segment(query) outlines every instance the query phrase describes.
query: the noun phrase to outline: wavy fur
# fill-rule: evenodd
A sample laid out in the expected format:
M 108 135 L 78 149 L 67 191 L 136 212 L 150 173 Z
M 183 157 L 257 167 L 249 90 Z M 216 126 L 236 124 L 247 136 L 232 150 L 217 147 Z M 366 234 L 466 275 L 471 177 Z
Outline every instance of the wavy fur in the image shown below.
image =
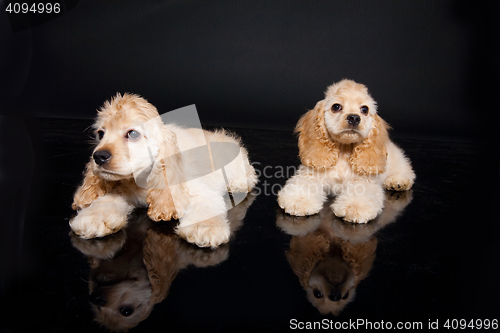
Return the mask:
M 314 109 L 310 110 L 299 119 L 295 131 L 298 135 L 299 156 L 302 163 L 295 175 L 288 180 L 285 186 L 278 194 L 278 204 L 289 214 L 298 216 L 313 215 L 320 210 L 328 195 L 337 195 L 337 199 L 331 206 L 334 213 L 350 222 L 365 223 L 373 219 L 383 210 L 383 188 L 400 191 L 412 188 L 415 176 L 409 160 L 405 156 L 402 150 L 389 139 L 387 123 L 378 115 L 377 105 L 365 86 L 350 80 L 343 80 L 328 87 L 324 99 L 318 102 Z

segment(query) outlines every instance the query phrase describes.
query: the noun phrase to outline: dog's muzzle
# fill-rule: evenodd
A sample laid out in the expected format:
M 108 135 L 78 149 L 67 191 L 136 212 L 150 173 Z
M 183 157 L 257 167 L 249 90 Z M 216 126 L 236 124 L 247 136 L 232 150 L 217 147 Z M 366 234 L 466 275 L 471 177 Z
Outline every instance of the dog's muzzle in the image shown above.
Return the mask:
M 112 155 L 109 151 L 105 150 L 99 150 L 95 152 L 94 151 L 93 158 L 96 164 L 100 166 L 106 163 L 111 159 Z
M 346 120 L 349 124 L 353 126 L 357 126 L 360 122 L 361 120 L 360 116 L 359 116 L 355 114 L 349 114 L 346 118 Z

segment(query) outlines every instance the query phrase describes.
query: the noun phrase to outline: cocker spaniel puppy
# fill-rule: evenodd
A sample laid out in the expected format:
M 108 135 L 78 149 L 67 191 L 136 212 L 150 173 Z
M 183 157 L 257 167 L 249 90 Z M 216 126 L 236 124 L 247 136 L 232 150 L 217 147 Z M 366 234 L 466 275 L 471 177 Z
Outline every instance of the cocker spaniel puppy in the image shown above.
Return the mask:
M 248 193 L 258 181 L 255 171 L 249 162 L 247 151 L 242 147 L 239 139 L 223 131 L 210 132 L 195 128 L 186 128 L 173 124 L 164 124 L 155 107 L 140 96 L 129 94 L 117 94 L 100 109 L 94 126 L 97 143 L 85 170 L 83 183 L 75 193 L 72 208 L 79 212 L 69 223 L 75 233 L 84 238 L 102 237 L 118 231 L 126 225 L 128 213 L 136 206 L 149 206 L 148 216 L 155 221 L 176 219 L 180 221 L 176 231 L 184 239 L 201 247 L 215 247 L 229 241 L 230 231 L 227 219 L 227 211 L 231 206 L 235 193 Z M 235 158 L 226 163 L 221 163 L 225 158 L 223 149 L 217 149 L 222 143 L 223 147 L 236 148 Z
M 402 191 L 410 189 L 414 183 L 415 177 L 410 162 L 401 149 L 390 140 L 387 132 L 388 126 L 377 112 L 377 105 L 365 86 L 350 80 L 343 80 L 328 87 L 324 99 L 318 102 L 314 109 L 303 115 L 297 123 L 299 154 L 302 164 L 294 176 L 288 180 L 285 186 L 278 194 L 278 204 L 289 214 L 299 216 L 318 214 L 329 193 L 338 196 L 331 207 L 335 215 L 349 222 L 365 223 L 375 218 L 383 209 L 384 189 Z

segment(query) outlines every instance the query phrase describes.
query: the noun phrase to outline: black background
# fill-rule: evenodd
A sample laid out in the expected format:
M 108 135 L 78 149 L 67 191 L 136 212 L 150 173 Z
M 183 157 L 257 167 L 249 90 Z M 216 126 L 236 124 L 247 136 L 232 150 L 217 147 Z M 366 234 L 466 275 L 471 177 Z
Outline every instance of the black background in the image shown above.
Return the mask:
M 9 308 L 4 319 L 27 313 L 20 325 L 30 331 L 49 329 L 60 332 L 81 322 L 83 332 L 92 321 L 84 281 L 87 262 L 69 245 L 67 220 L 71 215 L 70 200 L 90 152 L 85 128 L 91 124 L 97 108 L 118 91 L 144 95 L 161 113 L 195 103 L 203 125 L 238 127 L 252 159 L 266 165 L 298 165 L 296 143 L 291 132 L 299 117 L 321 99 L 327 86 L 345 77 L 366 84 L 379 106 L 379 114 L 393 127 L 392 138 L 405 149 L 417 173 L 413 201 L 400 221 L 382 232 L 374 273 L 359 287 L 360 298 L 343 318 L 371 315 L 378 321 L 391 312 L 395 317 L 433 319 L 438 315 L 475 318 L 497 317 L 499 308 L 490 304 L 498 299 L 496 264 L 498 256 L 498 199 L 499 173 L 497 133 L 500 83 L 499 36 L 499 1 L 81 1 L 62 1 L 62 15 L 7 15 L 0 5 L 0 79 L 1 85 L 0 134 L 1 294 Z M 260 196 L 249 212 L 250 220 L 231 247 L 230 269 L 240 273 L 240 264 L 246 272 L 234 292 L 214 278 L 206 284 L 217 289 L 208 294 L 246 303 L 247 313 L 219 298 L 236 322 L 271 331 L 275 314 L 285 326 L 292 313 L 304 313 L 304 318 L 320 318 L 316 310 L 309 306 L 295 276 L 282 259 L 289 240 L 275 227 L 276 198 Z M 169 312 L 185 299 L 183 280 L 179 278 L 170 300 L 160 304 L 148 325 L 154 326 L 166 315 L 197 327 L 187 311 Z M 201 282 L 204 277 L 194 273 L 197 296 L 208 295 Z M 212 270 L 217 278 L 226 272 L 219 267 Z M 209 313 L 217 314 L 220 308 L 208 306 Z M 253 316 L 262 320 L 248 324 Z M 221 328 L 214 321 L 210 330 Z M 299 297 L 303 302 L 296 308 Z
M 62 7 L 63 14 L 55 18 L 48 15 L 0 15 L 2 50 L 3 101 L 10 105 L 2 111 L 17 114 L 71 118 L 91 118 L 102 103 L 117 92 L 133 92 L 141 95 L 157 106 L 161 113 L 195 103 L 203 123 L 220 126 L 292 129 L 300 115 L 315 105 L 328 85 L 345 77 L 366 84 L 379 104 L 380 114 L 394 127 L 394 134 L 417 137 L 475 139 L 483 135 L 494 135 L 483 125 L 497 119 L 498 103 L 494 100 L 499 87 L 499 26 L 497 22 L 499 3 L 495 1 L 160 1 L 65 1 Z

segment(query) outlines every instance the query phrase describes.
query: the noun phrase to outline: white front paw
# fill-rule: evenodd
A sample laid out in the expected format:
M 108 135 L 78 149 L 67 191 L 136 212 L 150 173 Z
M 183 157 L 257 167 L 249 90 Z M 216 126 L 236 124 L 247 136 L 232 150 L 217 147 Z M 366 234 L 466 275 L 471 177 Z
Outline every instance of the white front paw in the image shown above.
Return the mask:
M 123 228 L 127 223 L 127 213 L 110 211 L 104 212 L 99 209 L 95 209 L 92 205 L 78 212 L 78 214 L 70 222 L 70 226 L 75 233 L 81 237 L 88 239 L 92 238 L 103 237 L 116 232 Z
M 278 202 L 281 208 L 285 210 L 286 213 L 291 215 L 298 216 L 307 216 L 316 214 L 320 211 L 322 207 L 322 203 L 310 199 L 306 197 L 300 197 L 298 198 L 283 200 L 278 199 Z
M 384 187 L 388 190 L 399 191 L 405 191 L 411 189 L 412 186 L 414 181 L 413 182 L 414 177 L 402 175 L 395 175 L 387 178 L 384 183 Z
M 343 200 L 339 198 L 341 200 L 336 200 L 331 206 L 334 213 L 337 217 L 342 217 L 345 221 L 357 223 L 365 223 L 376 218 L 378 214 L 382 211 L 382 207 L 380 207 L 372 202 L 366 201 Z
M 278 193 L 278 204 L 287 214 L 298 216 L 305 216 L 317 214 L 323 208 L 323 203 L 326 199 L 326 198 L 319 184 L 317 189 L 313 186 L 310 187 L 306 186 L 301 187 L 294 184 L 288 184 Z M 316 190 L 314 192 L 310 189 Z
M 232 179 L 229 180 L 229 184 L 228 188 L 231 193 L 249 193 L 255 185 L 257 181 L 255 176 L 248 179 L 245 175 L 245 177 L 240 177 Z
M 186 226 L 179 225 L 176 231 L 183 238 L 189 242 L 195 244 L 200 247 L 209 247 L 216 248 L 220 245 L 228 242 L 230 237 L 230 229 L 229 224 L 225 222 L 218 216 L 217 216 L 204 221 L 195 223 Z

